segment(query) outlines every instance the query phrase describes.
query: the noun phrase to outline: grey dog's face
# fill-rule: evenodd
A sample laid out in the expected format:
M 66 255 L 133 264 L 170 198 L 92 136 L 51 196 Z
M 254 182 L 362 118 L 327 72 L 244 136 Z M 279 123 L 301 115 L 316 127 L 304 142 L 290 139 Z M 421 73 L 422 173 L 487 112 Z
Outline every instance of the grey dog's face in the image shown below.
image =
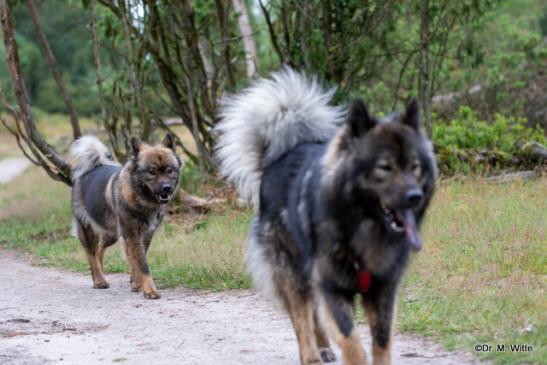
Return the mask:
M 348 147 L 351 151 L 351 162 L 347 164 L 352 172 L 348 177 L 348 194 L 374 210 L 379 221 L 383 222 L 385 229 L 395 235 L 405 235 L 414 250 L 418 250 L 421 246 L 418 227 L 423 212 L 432 195 L 435 175 L 434 161 L 428 148 L 428 143 L 419 130 L 419 116 L 417 103 L 413 102 L 404 112 L 392 114 L 381 120 L 369 116 L 363 104 L 354 105 L 350 112 L 348 130 L 349 134 Z
M 133 179 L 134 183 L 138 185 L 138 190 L 149 199 L 159 204 L 167 204 L 172 198 L 175 192 L 178 182 L 182 165 L 181 161 L 175 153 L 173 141 L 171 136 L 167 134 L 163 142 L 153 147 L 147 145 L 136 139 L 132 140 L 133 161 L 134 161 Z

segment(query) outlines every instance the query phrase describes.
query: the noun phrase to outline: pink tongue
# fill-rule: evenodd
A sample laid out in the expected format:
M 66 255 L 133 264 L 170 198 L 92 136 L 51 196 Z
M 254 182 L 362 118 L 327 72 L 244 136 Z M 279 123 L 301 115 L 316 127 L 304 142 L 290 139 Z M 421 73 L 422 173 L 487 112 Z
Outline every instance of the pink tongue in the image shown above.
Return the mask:
M 415 215 L 413 211 L 408 209 L 403 212 L 397 211 L 397 215 L 403 222 L 406 235 L 411 245 L 412 251 L 418 251 L 421 249 L 422 245 L 420 234 L 419 234 L 415 218 Z

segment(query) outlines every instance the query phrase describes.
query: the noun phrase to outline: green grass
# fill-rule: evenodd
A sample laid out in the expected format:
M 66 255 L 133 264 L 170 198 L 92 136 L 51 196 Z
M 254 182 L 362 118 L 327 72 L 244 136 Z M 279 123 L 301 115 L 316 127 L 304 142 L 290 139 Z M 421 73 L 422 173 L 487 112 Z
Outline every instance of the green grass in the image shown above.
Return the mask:
M 498 344 L 530 344 L 535 350 L 529 353 L 495 352 L 475 355 L 489 357 L 499 364 L 528 363 L 547 363 L 547 302 L 545 294 L 547 263 L 545 251 L 547 240 L 547 180 L 543 178 L 528 182 L 517 181 L 499 185 L 490 184 L 480 179 L 473 180 L 441 182 L 424 226 L 424 249 L 413 259 L 401 288 L 397 326 L 404 331 L 433 337 L 449 349 L 460 348 L 472 352 L 476 343 Z M 182 285 L 204 289 L 246 288 L 251 285 L 242 262 L 245 240 L 252 213 L 232 206 L 220 208 L 205 216 L 168 217 L 155 237 L 149 256 L 150 266 L 156 282 L 162 287 Z M 33 168 L 9 184 L 0 187 L 0 241 L 4 246 L 32 253 L 41 264 L 61 267 L 81 272 L 88 272 L 85 256 L 77 241 L 69 235 L 71 219 L 68 188 L 52 181 L 40 170 Z M 117 245 L 107 251 L 105 262 L 107 272 L 128 272 L 124 256 Z
M 527 363 L 547 363 L 547 302 L 545 294 L 547 267 L 546 245 L 547 238 L 547 180 L 543 178 L 532 182 L 517 181 L 509 184 L 497 185 L 489 184 L 481 180 L 444 184 L 438 191 L 424 227 L 425 246 L 423 252 L 416 256 L 404 281 L 398 319 L 400 329 L 427 335 L 436 335 L 447 348 L 461 347 L 472 352 L 474 343 L 488 343 L 496 348 L 496 344 L 528 344 L 534 346 L 534 351 L 529 353 L 493 352 L 479 355 L 492 358 L 501 364 Z
M 234 208 L 232 209 L 220 208 L 206 216 L 167 217 L 155 236 L 149 252 L 149 262 L 155 281 L 161 287 L 184 285 L 188 287 L 218 290 L 223 289 L 249 287 L 250 283 L 241 261 L 248 227 L 251 217 L 250 211 Z M 36 256 L 40 264 L 56 266 L 81 272 L 88 272 L 88 267 L 84 252 L 77 239 L 70 235 L 71 217 L 69 188 L 62 184 L 53 182 L 40 170 L 33 168 L 6 186 L 0 185 L 0 241 L 5 247 L 24 250 Z M 107 251 L 105 259 L 105 271 L 110 272 L 128 272 L 128 267 L 120 246 L 117 245 Z

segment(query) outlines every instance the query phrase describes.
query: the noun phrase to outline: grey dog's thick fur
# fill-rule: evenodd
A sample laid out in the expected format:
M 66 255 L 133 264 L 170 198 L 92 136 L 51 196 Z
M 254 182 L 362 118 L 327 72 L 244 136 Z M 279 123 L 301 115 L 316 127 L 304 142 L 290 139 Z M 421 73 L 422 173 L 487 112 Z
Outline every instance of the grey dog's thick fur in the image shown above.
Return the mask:
M 259 189 L 263 167 L 275 160 L 298 144 L 305 142 L 323 142 L 330 139 L 342 123 L 344 115 L 343 108 L 329 104 L 334 93 L 334 89 L 325 91 L 316 80 L 307 78 L 287 68 L 272 75 L 272 79 L 260 79 L 241 93 L 224 99 L 220 113 L 221 120 L 216 129 L 222 136 L 217 145 L 217 156 L 220 162 L 220 172 L 237 187 L 241 197 L 256 208 L 258 204 Z
M 355 100 L 346 113 L 343 108 L 329 105 L 334 90 L 326 91 L 315 81 L 286 68 L 267 79 L 259 80 L 242 92 L 224 100 L 218 131 L 220 136 L 217 152 L 222 172 L 237 188 L 242 198 L 254 206 L 256 214 L 251 225 L 246 254 L 247 265 L 256 286 L 289 313 L 298 340 L 302 364 L 316 364 L 335 360 L 328 338 L 334 339 L 341 348 L 344 364 L 366 364 L 366 356 L 354 327 L 354 298 L 361 295 L 373 338 L 373 356 L 375 364 L 390 364 L 391 333 L 397 288 L 411 252 L 421 249 L 419 229 L 422 219 L 433 193 L 436 170 L 430 145 L 420 132 L 419 108 L 416 101 L 411 101 L 405 111 L 390 114 L 380 119 L 370 115 L 362 100 Z

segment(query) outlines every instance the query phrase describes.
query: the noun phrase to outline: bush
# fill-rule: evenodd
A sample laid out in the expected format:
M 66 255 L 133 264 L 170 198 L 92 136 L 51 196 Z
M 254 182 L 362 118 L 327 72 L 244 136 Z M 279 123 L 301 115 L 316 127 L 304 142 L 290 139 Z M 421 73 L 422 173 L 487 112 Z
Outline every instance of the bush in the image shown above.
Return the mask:
M 546 141 L 543 130 L 539 125 L 534 128 L 526 127 L 526 118 L 506 117 L 497 113 L 491 122 L 479 120 L 476 113 L 468 107 L 461 107 L 457 113 L 456 118 L 447 123 L 440 121 L 433 123 L 433 139 L 440 169 L 442 173 L 451 175 L 455 173 L 486 172 L 510 166 L 518 166 L 529 167 L 528 163 L 520 158 L 520 146 L 527 142 L 537 142 L 544 145 Z

